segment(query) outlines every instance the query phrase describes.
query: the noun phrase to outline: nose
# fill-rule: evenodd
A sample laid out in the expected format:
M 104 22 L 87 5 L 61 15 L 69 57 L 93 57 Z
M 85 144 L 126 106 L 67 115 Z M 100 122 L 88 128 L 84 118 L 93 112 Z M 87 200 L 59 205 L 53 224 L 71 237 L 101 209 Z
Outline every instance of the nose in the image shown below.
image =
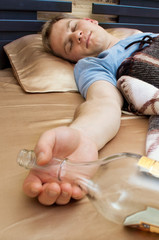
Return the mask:
M 72 40 L 76 41 L 77 43 L 81 43 L 81 42 L 83 35 L 82 31 L 78 30 L 74 32 L 72 32 L 71 36 Z

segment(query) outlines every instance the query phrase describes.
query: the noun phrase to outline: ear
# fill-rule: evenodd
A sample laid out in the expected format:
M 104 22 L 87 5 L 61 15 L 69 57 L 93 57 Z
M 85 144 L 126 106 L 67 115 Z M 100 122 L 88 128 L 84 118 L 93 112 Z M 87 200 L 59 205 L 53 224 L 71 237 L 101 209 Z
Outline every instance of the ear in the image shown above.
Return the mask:
M 98 25 L 98 21 L 93 19 L 88 18 L 84 18 L 84 20 L 90 21 L 90 22 Z

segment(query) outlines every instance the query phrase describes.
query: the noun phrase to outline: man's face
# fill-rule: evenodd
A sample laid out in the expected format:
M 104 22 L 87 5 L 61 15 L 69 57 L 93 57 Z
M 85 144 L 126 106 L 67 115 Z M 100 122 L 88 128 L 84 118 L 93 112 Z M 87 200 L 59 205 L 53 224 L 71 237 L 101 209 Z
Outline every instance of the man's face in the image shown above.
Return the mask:
M 64 58 L 75 62 L 82 58 L 89 56 L 96 56 L 101 52 L 106 49 L 109 41 L 107 34 L 107 33 L 103 28 L 98 25 L 97 21 L 88 19 L 89 20 L 83 19 L 62 19 L 55 23 L 53 26 L 50 37 L 50 43 L 51 47 L 55 53 L 59 56 Z

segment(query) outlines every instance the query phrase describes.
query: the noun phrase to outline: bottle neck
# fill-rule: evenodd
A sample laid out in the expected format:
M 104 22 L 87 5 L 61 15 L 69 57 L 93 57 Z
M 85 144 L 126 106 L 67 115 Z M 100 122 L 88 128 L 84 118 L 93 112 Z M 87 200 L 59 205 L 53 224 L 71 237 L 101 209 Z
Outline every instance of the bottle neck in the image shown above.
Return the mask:
M 35 154 L 33 150 L 28 150 L 24 149 L 20 151 L 17 158 L 17 163 L 21 166 L 27 169 L 31 169 L 35 167 L 36 165 L 36 158 Z
M 97 169 L 96 162 L 93 163 L 95 164 L 77 164 L 67 161 L 67 159 L 61 160 L 54 158 L 49 162 L 49 164 L 42 166 L 37 165 L 35 152 L 32 150 L 28 150 L 24 149 L 19 152 L 17 159 L 17 163 L 21 166 L 27 169 L 32 169 L 40 171 L 44 173 L 44 172 L 50 176 L 55 180 L 61 182 L 68 181 L 73 184 L 75 184 L 81 188 L 91 199 L 95 199 L 100 192 L 99 187 L 98 185 L 93 182 L 93 181 L 89 179 L 94 175 L 94 173 Z

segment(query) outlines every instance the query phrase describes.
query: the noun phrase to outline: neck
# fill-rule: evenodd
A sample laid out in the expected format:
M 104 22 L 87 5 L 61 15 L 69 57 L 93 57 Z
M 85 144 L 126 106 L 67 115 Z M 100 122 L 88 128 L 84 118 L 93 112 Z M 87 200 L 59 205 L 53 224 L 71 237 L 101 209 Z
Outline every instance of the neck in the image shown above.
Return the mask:
M 110 41 L 107 47 L 107 49 L 111 48 L 112 47 L 117 43 L 121 40 L 120 39 L 116 37 L 115 38 L 112 34 L 110 40 Z

